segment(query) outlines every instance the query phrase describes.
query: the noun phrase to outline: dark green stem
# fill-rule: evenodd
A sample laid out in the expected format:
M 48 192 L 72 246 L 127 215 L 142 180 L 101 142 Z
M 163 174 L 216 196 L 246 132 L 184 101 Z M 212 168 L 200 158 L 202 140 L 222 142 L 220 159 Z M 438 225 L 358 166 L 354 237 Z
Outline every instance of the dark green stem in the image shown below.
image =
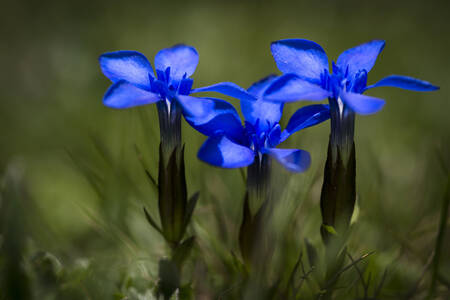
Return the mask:
M 270 181 L 271 175 L 270 168 L 271 162 L 269 156 L 264 154 L 256 157 L 254 163 L 247 167 L 247 189 L 249 196 L 249 200 L 253 207 L 258 207 L 264 203 L 267 199 L 271 198 L 271 179 Z
M 333 158 L 337 160 L 337 151 L 339 150 L 341 157 L 344 162 L 348 159 L 353 146 L 354 140 L 354 135 L 355 113 L 345 106 L 340 99 L 329 98 L 330 110 L 330 124 L 331 126 L 330 143 L 333 153 Z M 333 160 L 333 163 L 336 163 L 336 160 Z M 339 103 L 341 103 L 341 108 L 339 104 Z
M 159 265 L 159 273 L 158 294 L 165 299 L 170 299 L 175 291 L 181 286 L 181 272 L 185 261 L 194 246 L 194 236 L 184 239 L 185 234 L 198 198 L 198 193 L 194 194 L 191 198 L 188 198 L 185 174 L 184 148 L 181 144 L 181 121 L 182 111 L 180 106 L 174 98 L 170 101 L 162 100 L 157 103 L 160 131 L 159 173 L 158 178 L 158 199 L 159 215 L 161 222 L 161 228 L 159 228 L 148 213 L 146 213 L 147 218 L 152 226 L 156 228 L 163 235 L 171 250 L 170 258 L 166 259 L 161 259 Z
M 270 173 L 271 160 L 269 156 L 265 155 L 255 157 L 254 163 L 248 167 L 247 180 L 247 191 L 243 206 L 243 218 L 239 234 L 239 243 L 242 256 L 247 267 L 253 271 L 253 274 L 264 273 L 259 271 L 263 266 L 260 261 L 266 261 L 269 256 L 270 250 L 267 244 L 268 240 L 270 216 L 272 201 Z
M 354 129 L 355 117 L 354 113 L 344 106 L 340 107 L 337 99 L 330 98 L 331 129 L 327 159 L 324 172 L 324 179 L 320 201 L 322 216 L 322 226 L 321 231 L 323 239 L 327 243 L 331 236 L 337 233 L 343 236 L 350 224 L 356 200 L 356 166 L 354 136 Z
M 329 98 L 330 108 L 331 130 L 328 147 L 328 151 L 324 174 L 324 180 L 321 194 L 320 203 L 322 218 L 321 235 L 326 247 L 327 280 L 336 276 L 343 265 L 345 254 L 344 246 L 348 228 L 349 228 L 354 209 L 356 198 L 356 166 L 354 136 L 355 113 L 346 107 L 339 99 Z M 326 292 L 321 299 L 331 299 L 333 294 L 334 283 L 326 287 Z
M 158 114 L 160 129 L 160 140 L 163 153 L 166 158 L 169 158 L 173 151 L 176 147 L 181 148 L 181 120 L 182 112 L 181 108 L 175 99 L 171 101 L 162 100 L 157 103 Z

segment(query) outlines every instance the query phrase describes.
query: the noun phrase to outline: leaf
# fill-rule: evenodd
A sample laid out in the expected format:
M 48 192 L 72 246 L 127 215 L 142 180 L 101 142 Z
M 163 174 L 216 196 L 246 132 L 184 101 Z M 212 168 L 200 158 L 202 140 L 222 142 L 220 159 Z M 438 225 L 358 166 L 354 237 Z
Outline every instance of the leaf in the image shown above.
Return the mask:
M 198 200 L 199 196 L 199 192 L 197 192 L 193 195 L 192 195 L 187 204 L 184 220 L 183 231 L 183 236 L 189 224 Z
M 170 299 L 174 292 L 179 288 L 180 284 L 180 276 L 178 268 L 174 262 L 167 259 L 163 259 L 159 261 L 159 276 L 160 280 L 158 284 L 158 292 L 157 290 L 158 295 L 163 295 L 165 299 Z
M 177 264 L 180 269 L 186 259 L 189 255 L 195 243 L 195 238 L 196 237 L 192 236 L 183 241 L 182 243 L 175 248 L 173 257 L 173 261 Z
M 236 267 L 236 268 L 240 274 L 246 274 L 247 271 L 244 264 L 243 263 L 237 256 L 233 251 L 230 251 L 230 253 L 232 261 L 233 266 Z
M 348 265 L 342 268 L 331 276 L 327 278 L 329 278 L 326 283 L 325 289 L 327 289 L 331 286 L 333 286 L 335 282 L 339 279 L 340 275 L 358 263 L 374 253 L 376 252 L 372 251 L 361 256 L 357 259 L 353 261 Z M 337 265 L 343 265 L 346 252 L 346 250 L 344 250 L 339 257 Z
M 147 169 L 144 162 L 142 153 L 140 151 L 137 146 L 138 145 L 135 145 L 135 149 L 137 156 L 138 160 L 139 160 L 144 171 L 146 173 L 147 177 L 154 188 L 158 188 L 158 186 L 157 182 L 153 176 Z
M 294 292 L 294 281 L 299 268 L 301 264 L 301 261 L 303 256 L 303 252 L 300 252 L 299 256 L 293 269 L 291 273 L 290 274 L 288 282 L 286 288 L 284 292 L 285 295 L 289 295 L 291 292 L 292 290 L 292 294 L 296 294 Z
M 314 267 L 316 263 L 317 259 L 318 256 L 317 251 L 313 245 L 311 244 L 307 238 L 304 239 L 305 242 L 308 259 L 310 267 Z
M 239 232 L 239 243 L 241 254 L 243 258 L 244 262 L 249 262 L 252 250 L 252 237 L 253 233 L 252 218 L 250 210 L 248 193 L 247 192 L 244 199 L 243 208 L 243 217 Z
M 161 221 L 165 238 L 174 244 L 178 244 L 181 240 L 184 232 L 184 220 L 187 202 L 187 192 L 185 176 L 184 157 L 184 147 L 182 148 L 178 159 L 177 160 L 179 151 L 176 146 L 170 156 L 166 168 L 164 164 L 165 159 L 161 144 L 160 147 L 160 161 L 159 165 L 158 190 L 159 202 L 158 200 Z
M 178 298 L 180 300 L 190 300 L 194 299 L 194 290 L 189 283 L 184 285 L 179 289 Z
M 326 226 L 333 226 L 335 231 L 342 233 L 346 231 L 349 227 L 354 210 L 356 198 L 356 189 L 355 185 L 356 171 L 355 146 L 353 142 L 348 159 L 343 159 L 343 155 L 340 148 L 332 149 L 331 139 L 328 146 L 328 153 L 324 173 L 324 180 L 321 193 L 320 204 L 322 216 L 322 221 L 323 225 L 321 229 L 322 238 L 327 245 L 330 237 L 334 235 L 332 230 L 330 232 Z
M 157 230 L 160 234 L 164 236 L 163 232 L 162 231 L 158 225 L 156 223 L 148 212 L 146 208 L 144 206 L 143 208 L 144 212 L 147 220 L 152 227 Z
M 322 228 L 328 233 L 333 235 L 337 235 L 337 233 L 334 227 L 330 225 L 322 224 Z

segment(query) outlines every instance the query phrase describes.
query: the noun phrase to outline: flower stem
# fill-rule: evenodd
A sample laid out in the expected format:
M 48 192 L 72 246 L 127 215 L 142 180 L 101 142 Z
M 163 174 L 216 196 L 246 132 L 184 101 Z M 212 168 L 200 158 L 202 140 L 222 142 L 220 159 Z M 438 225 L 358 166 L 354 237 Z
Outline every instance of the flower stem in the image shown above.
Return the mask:
M 170 157 L 170 156 L 176 147 L 181 148 L 181 108 L 175 99 L 171 100 L 173 101 L 162 100 L 157 103 L 158 114 L 160 127 L 160 138 L 162 150 L 166 158 Z
M 249 271 L 258 276 L 263 273 L 264 264 L 260 264 L 261 261 L 267 261 L 270 256 L 270 247 L 268 243 L 270 233 L 269 228 L 272 199 L 270 179 L 271 175 L 270 169 L 271 161 L 267 155 L 262 155 L 255 158 L 253 164 L 248 167 L 247 182 L 247 191 L 243 206 L 243 217 L 239 233 L 239 242 L 241 254 Z
M 328 154 L 324 172 L 324 179 L 320 201 L 322 216 L 322 226 L 321 231 L 324 242 L 327 243 L 331 236 L 338 234 L 342 236 L 346 231 L 349 226 L 353 212 L 356 199 L 356 167 L 354 137 L 354 130 L 355 114 L 343 105 L 339 103 L 339 99 L 330 98 L 331 127 L 331 131 L 328 148 Z
M 182 111 L 180 106 L 175 99 L 169 100 L 162 100 L 157 103 L 158 114 L 160 127 L 160 141 L 158 185 L 158 199 L 159 217 L 161 221 L 161 228 L 159 228 L 148 213 L 145 213 L 150 224 L 158 230 L 164 237 L 171 250 L 171 254 L 169 258 L 161 259 L 159 265 L 159 276 L 160 280 L 157 289 L 157 294 L 165 299 L 170 299 L 177 289 L 181 289 L 181 274 L 182 268 L 194 245 L 195 238 L 192 236 L 184 239 L 194 209 L 198 198 L 198 193 L 194 194 L 191 198 L 188 198 L 185 173 L 184 146 L 181 145 L 181 119 Z
M 333 153 L 333 158 L 337 160 L 337 152 L 339 149 L 342 158 L 344 162 L 348 159 L 353 147 L 354 139 L 354 135 L 355 113 L 345 106 L 340 99 L 329 98 L 330 110 L 330 121 L 331 126 L 330 143 Z M 336 163 L 336 160 L 333 160 L 333 163 Z
M 249 196 L 250 206 L 255 209 L 252 211 L 256 211 L 256 208 L 260 207 L 267 199 L 271 198 L 271 186 L 270 188 L 271 182 L 270 178 L 271 176 L 270 168 L 271 166 L 271 161 L 269 156 L 265 154 L 255 157 L 255 161 L 247 168 L 247 189 Z

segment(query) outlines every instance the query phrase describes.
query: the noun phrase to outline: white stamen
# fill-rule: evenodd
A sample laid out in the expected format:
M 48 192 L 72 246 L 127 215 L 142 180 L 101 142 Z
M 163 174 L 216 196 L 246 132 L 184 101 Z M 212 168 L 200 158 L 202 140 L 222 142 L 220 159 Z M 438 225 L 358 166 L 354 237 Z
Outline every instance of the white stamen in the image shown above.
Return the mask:
M 171 105 L 170 101 L 166 98 L 165 100 L 167 107 L 169 117 L 170 115 L 171 109 Z
M 344 105 L 343 102 L 340 97 L 338 97 L 337 102 L 338 102 L 339 112 L 340 118 L 342 118 L 343 114 Z

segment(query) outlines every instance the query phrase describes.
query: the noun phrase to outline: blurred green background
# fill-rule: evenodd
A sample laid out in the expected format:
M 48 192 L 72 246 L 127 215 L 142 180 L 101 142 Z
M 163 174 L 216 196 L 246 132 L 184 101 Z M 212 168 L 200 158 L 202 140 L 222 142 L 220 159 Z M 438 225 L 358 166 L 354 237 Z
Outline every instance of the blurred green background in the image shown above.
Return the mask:
M 379 114 L 356 118 L 358 214 L 350 248 L 356 256 L 376 249 L 375 264 L 382 270 L 387 267 L 394 289 L 406 291 L 419 279 L 433 250 L 444 193 L 448 178 L 450 133 L 449 102 L 450 5 L 448 1 L 198 1 L 29 1 L 8 1 L 2 5 L 0 56 L 0 170 L 6 179 L 12 177 L 20 192 L 29 195 L 20 198 L 18 206 L 0 215 L 4 220 L 23 229 L 12 237 L 23 240 L 24 253 L 31 256 L 38 251 L 50 252 L 64 268 L 81 275 L 72 277 L 66 288 L 79 291 L 75 299 L 110 299 L 121 287 L 122 277 L 130 276 L 146 282 L 156 282 L 156 264 L 165 251 L 163 241 L 146 222 L 141 208 L 145 205 L 156 215 L 156 194 L 147 181 L 136 155 L 135 146 L 142 152 L 146 165 L 156 174 L 159 138 L 156 106 L 151 106 L 119 111 L 102 106 L 102 97 L 110 83 L 100 72 L 97 57 L 104 52 L 119 50 L 136 50 L 146 54 L 151 63 L 158 50 L 180 43 L 192 45 L 199 51 L 200 61 L 194 76 L 194 87 L 225 81 L 232 81 L 244 87 L 271 73 L 279 73 L 270 54 L 270 41 L 286 38 L 306 38 L 322 44 L 331 60 L 344 50 L 372 39 L 386 39 L 386 46 L 369 76 L 370 84 L 389 74 L 409 75 L 429 81 L 441 87 L 440 92 L 418 93 L 387 88 L 374 89 L 370 94 L 387 100 L 384 108 Z M 186 144 L 187 179 L 190 193 L 201 191 L 200 203 L 195 212 L 193 229 L 198 236 L 199 260 L 214 268 L 217 253 L 237 251 L 236 237 L 240 222 L 244 183 L 238 170 L 223 170 L 198 162 L 196 152 L 205 138 L 184 124 L 183 137 Z M 285 146 L 305 149 L 311 152 L 313 163 L 308 173 L 293 175 L 275 166 L 280 191 L 276 214 L 276 224 L 281 236 L 290 231 L 286 251 L 296 257 L 305 237 L 320 248 L 320 221 L 319 198 L 330 124 L 325 123 L 296 134 Z M 450 279 L 449 238 L 447 233 L 439 272 Z M 304 103 L 286 105 L 282 125 L 286 123 L 291 114 Z

